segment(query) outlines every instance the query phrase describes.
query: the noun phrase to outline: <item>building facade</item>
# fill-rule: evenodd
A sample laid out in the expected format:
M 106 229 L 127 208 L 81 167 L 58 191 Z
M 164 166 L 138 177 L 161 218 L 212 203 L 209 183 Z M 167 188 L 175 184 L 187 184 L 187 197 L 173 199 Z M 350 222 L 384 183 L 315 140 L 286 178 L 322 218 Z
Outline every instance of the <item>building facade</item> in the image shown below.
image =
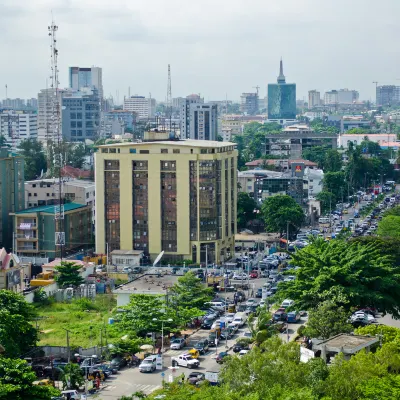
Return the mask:
M 73 90 L 69 90 L 64 93 L 62 97 L 62 135 L 65 140 L 73 142 L 84 141 L 87 139 L 94 140 L 100 136 L 100 100 L 97 91 L 98 90 L 85 88 L 79 91 Z
M 296 116 L 296 84 L 287 84 L 283 71 L 283 64 L 281 59 L 280 64 L 280 73 L 277 79 L 277 84 L 268 84 L 268 120 L 295 120 Z
M 259 98 L 258 93 L 242 93 L 241 98 L 240 107 L 240 111 L 248 115 L 253 115 L 258 113 L 259 109 Z
M 338 103 L 338 91 L 336 90 L 332 90 L 324 93 L 324 104 L 327 105 L 333 105 Z
M 316 90 L 310 90 L 308 93 L 308 108 L 310 109 L 320 106 L 321 104 L 320 92 Z
M 400 103 L 400 86 L 390 85 L 384 85 L 380 86 L 376 86 L 376 105 L 379 106 L 385 106 L 396 105 Z
M 196 94 L 192 94 L 181 100 L 179 108 L 180 120 L 180 137 L 183 139 L 188 139 L 190 136 L 190 108 L 192 104 L 204 104 L 204 99 Z
M 63 246 L 63 252 L 83 249 L 91 247 L 93 238 L 92 221 L 92 213 L 90 207 L 83 204 L 71 203 L 64 204 L 64 214 L 63 227 L 60 226 L 60 219 L 56 222 L 54 218 L 55 207 L 51 205 L 27 209 L 16 212 L 12 214 L 15 236 L 15 251 L 19 256 L 34 257 L 32 256 L 54 258 L 61 255 L 61 247 L 56 245 L 55 240 L 56 232 L 65 232 L 65 246 Z
M 37 115 L 32 113 L 26 113 L 19 111 L 8 110 L 0 113 L 0 133 L 5 139 L 7 145 L 14 150 L 16 150 L 22 140 L 29 139 L 36 139 L 38 134 L 37 121 Z
M 13 234 L 12 223 L 12 219 L 9 214 L 24 209 L 24 161 L 23 157 L 14 154 L 7 148 L 0 148 L 0 247 L 4 247 L 11 251 Z
M 165 140 L 150 142 L 117 144 L 100 146 L 100 151 L 96 153 L 96 249 L 97 253 L 105 253 L 107 243 L 110 252 L 114 250 L 141 250 L 154 259 L 161 251 L 165 251 L 164 259 L 177 260 L 190 259 L 197 263 L 204 263 L 207 257 L 209 263 L 218 263 L 228 259 L 234 255 L 234 236 L 236 232 L 237 152 L 233 143 L 195 140 Z
M 69 67 L 69 88 L 79 91 L 83 89 L 83 88 L 96 89 L 99 97 L 102 101 L 104 93 L 103 91 L 102 74 L 102 68 L 96 67 L 85 68 L 79 67 Z
M 342 89 L 338 90 L 338 103 L 341 104 L 351 104 L 358 101 L 359 99 L 359 92 L 355 90 L 350 90 L 346 88 L 347 89 Z
M 203 104 L 190 104 L 190 113 L 189 134 L 189 138 L 195 140 L 217 140 L 218 130 L 218 112 L 216 104 L 205 103 Z
M 139 119 L 145 119 L 154 117 L 156 108 L 156 100 L 153 98 L 146 98 L 143 96 L 139 96 L 135 95 L 124 99 L 124 105 L 123 107 L 125 111 L 134 112 L 138 115 Z

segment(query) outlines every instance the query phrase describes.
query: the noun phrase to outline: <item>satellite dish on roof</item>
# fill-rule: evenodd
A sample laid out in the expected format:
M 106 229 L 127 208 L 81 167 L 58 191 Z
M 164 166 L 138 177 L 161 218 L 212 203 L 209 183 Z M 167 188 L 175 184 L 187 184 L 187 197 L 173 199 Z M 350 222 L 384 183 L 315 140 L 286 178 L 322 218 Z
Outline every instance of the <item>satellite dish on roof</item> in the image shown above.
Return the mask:
M 154 268 L 161 259 L 164 253 L 164 251 L 162 251 L 157 257 L 153 264 L 153 266 Z

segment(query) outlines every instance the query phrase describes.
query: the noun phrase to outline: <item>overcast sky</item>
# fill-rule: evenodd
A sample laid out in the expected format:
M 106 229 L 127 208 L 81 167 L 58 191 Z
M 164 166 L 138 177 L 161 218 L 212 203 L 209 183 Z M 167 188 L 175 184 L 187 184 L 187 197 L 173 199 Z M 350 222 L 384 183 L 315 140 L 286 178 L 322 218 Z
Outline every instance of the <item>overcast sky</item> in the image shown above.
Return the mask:
M 400 48 L 397 43 L 400 31 L 400 0 L 138 0 L 134 1 L 112 0 L 0 0 L 0 99 L 5 97 L 5 84 L 8 84 L 8 97 L 36 97 L 38 91 L 46 86 L 46 79 L 49 75 L 50 53 L 47 27 L 51 22 L 51 10 L 59 29 L 58 35 L 59 63 L 61 87 L 68 86 L 68 66 L 98 66 L 103 68 L 104 95 L 115 97 L 118 89 L 121 102 L 130 85 L 131 94 L 148 95 L 165 101 L 167 86 L 167 65 L 172 64 L 172 97 L 185 96 L 191 93 L 200 93 L 206 100 L 229 99 L 238 100 L 242 92 L 254 91 L 253 86 L 260 86 L 260 95 L 265 97 L 267 84 L 275 82 L 279 71 L 279 60 L 282 55 L 287 82 L 297 83 L 297 99 L 306 98 L 308 90 L 317 89 L 322 92 L 332 89 L 346 88 L 359 90 L 361 99 L 375 99 L 375 80 L 382 84 L 400 84 Z

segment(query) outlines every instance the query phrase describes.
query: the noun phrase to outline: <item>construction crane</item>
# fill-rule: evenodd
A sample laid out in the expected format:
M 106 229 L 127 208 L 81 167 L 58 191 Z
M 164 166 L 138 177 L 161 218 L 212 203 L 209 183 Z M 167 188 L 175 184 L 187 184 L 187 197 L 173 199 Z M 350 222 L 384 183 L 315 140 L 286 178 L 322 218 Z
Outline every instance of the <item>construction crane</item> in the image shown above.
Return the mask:
M 252 88 L 256 88 L 257 92 L 257 97 L 259 95 L 259 91 L 260 87 L 258 85 Z

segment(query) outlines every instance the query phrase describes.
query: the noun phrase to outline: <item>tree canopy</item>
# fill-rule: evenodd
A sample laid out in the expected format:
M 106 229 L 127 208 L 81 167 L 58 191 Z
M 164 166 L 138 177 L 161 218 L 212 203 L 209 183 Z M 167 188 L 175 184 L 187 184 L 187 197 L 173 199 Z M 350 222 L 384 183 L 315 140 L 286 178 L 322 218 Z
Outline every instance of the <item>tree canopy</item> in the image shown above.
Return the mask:
M 398 318 L 400 317 L 400 268 L 393 263 L 393 257 L 382 254 L 378 245 L 372 243 L 364 244 L 354 241 L 334 240 L 326 243 L 323 239 L 317 239 L 308 246 L 294 253 L 292 264 L 300 267 L 293 272 L 297 278 L 293 281 L 280 283 L 278 292 L 280 298 L 289 298 L 295 300 L 298 308 L 307 310 L 318 307 L 319 303 L 324 301 L 329 300 L 348 310 L 352 307 L 367 306 L 374 306 L 382 312 L 391 314 Z
M 266 228 L 268 231 L 281 233 L 286 232 L 288 224 L 289 222 L 289 231 L 297 231 L 301 226 L 305 217 L 303 210 L 290 195 L 276 195 L 265 199 L 261 206 L 262 216 L 265 222 Z
M 24 157 L 24 174 L 26 180 L 32 180 L 36 179 L 41 176 L 42 171 L 46 172 L 47 168 L 47 164 L 46 157 L 44 152 L 42 143 L 34 139 L 25 139 L 20 142 L 18 149 L 19 154 Z
M 64 288 L 70 286 L 76 287 L 84 283 L 84 279 L 79 272 L 81 268 L 80 266 L 72 262 L 62 261 L 55 269 L 57 273 L 55 277 L 56 282 L 58 283 L 60 287 Z
M 384 216 L 382 220 L 379 223 L 377 232 L 379 236 L 400 239 L 400 216 L 394 215 L 389 215 L 391 214 Z
M 256 212 L 259 208 L 255 200 L 251 197 L 247 194 L 249 193 L 239 192 L 237 196 L 237 224 L 239 228 L 246 228 L 248 222 L 257 217 L 257 214 L 253 211 L 256 210 Z

